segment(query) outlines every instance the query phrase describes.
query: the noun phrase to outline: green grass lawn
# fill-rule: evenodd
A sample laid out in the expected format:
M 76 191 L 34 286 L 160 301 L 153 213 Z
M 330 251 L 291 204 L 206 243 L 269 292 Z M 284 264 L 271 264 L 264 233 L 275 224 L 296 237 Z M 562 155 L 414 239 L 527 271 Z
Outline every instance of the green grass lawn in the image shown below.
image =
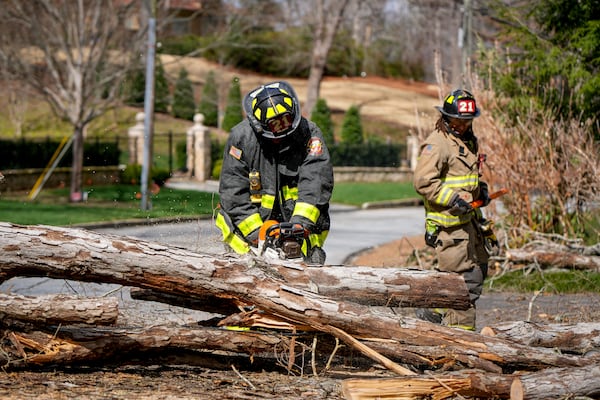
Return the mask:
M 140 189 L 139 186 L 127 185 L 109 185 L 105 186 L 84 187 L 83 190 L 88 192 L 88 201 L 81 203 L 71 203 L 67 201 L 69 194 L 69 189 L 48 189 L 41 192 L 35 201 L 28 201 L 25 195 L 7 197 L 6 195 L 0 195 L 0 221 L 28 225 L 39 224 L 61 226 L 68 226 L 78 224 L 135 219 L 173 217 L 191 217 L 203 215 L 211 215 L 217 206 L 219 199 L 218 195 L 204 192 L 171 189 L 164 187 L 155 195 L 151 197 L 152 210 L 148 211 L 140 210 L 141 202 L 136 196 Z M 359 206 L 366 202 L 402 199 L 417 196 L 410 183 L 340 183 L 335 185 L 331 202 Z
M 335 184 L 332 197 L 332 203 L 336 203 L 360 206 L 364 203 L 381 201 L 406 199 L 419 197 L 413 187 L 411 182 L 394 183 L 392 182 L 377 182 L 373 183 L 359 182 L 341 182 Z
M 36 200 L 31 202 L 24 198 L 10 198 L 0 197 L 0 221 L 26 225 L 39 224 L 61 226 L 98 222 L 106 222 L 122 220 L 173 217 L 172 218 L 193 217 L 203 215 L 212 215 L 213 209 L 218 205 L 218 196 L 211 193 L 182 190 L 175 190 L 164 187 L 156 194 L 151 196 L 152 209 L 148 211 L 140 210 L 141 202 L 135 195 L 140 191 L 139 186 L 127 185 L 83 187 L 88 193 L 88 201 L 81 203 L 71 203 L 67 201 L 69 194 L 67 189 L 43 190 Z
M 538 291 L 555 294 L 560 293 L 576 293 L 589 292 L 598 293 L 600 290 L 600 273 L 590 270 L 543 270 L 529 271 L 526 269 L 520 269 L 487 279 L 485 290 L 494 291 L 513 291 L 523 293 L 530 293 Z

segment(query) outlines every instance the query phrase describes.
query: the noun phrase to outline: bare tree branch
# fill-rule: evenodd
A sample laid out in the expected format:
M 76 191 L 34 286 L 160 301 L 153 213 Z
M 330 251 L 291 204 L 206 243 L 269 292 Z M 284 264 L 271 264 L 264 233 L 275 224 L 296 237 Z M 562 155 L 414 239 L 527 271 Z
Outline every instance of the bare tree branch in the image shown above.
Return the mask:
M 83 145 L 85 129 L 90 122 L 117 104 L 120 86 L 129 69 L 135 66 L 134 57 L 140 52 L 145 30 L 131 31 L 126 28 L 128 19 L 133 18 L 138 11 L 139 1 L 117 2 L 110 0 L 35 0 L 24 2 L 16 0 L 6 0 L 0 8 L 0 17 L 3 22 L 0 32 L 0 67 L 12 78 L 31 88 L 42 96 L 51 106 L 56 115 L 68 121 L 73 126 L 73 166 L 71 184 L 71 193 L 79 193 L 81 189 L 81 174 L 83 159 Z

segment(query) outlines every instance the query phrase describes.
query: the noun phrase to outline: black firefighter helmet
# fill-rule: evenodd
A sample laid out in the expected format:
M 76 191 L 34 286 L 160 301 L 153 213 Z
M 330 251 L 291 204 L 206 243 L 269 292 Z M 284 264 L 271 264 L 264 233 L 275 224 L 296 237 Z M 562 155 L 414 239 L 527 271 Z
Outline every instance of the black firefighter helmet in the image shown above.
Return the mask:
M 472 119 L 480 115 L 480 111 L 477 107 L 475 98 L 470 92 L 462 89 L 457 89 L 447 95 L 443 103 L 443 107 L 435 106 L 443 115 L 450 118 L 463 119 Z
M 255 130 L 264 137 L 270 139 L 280 139 L 290 135 L 294 132 L 300 123 L 301 115 L 298 97 L 290 84 L 284 81 L 279 81 L 263 85 L 249 92 L 245 97 L 243 101 L 243 107 L 248 119 Z

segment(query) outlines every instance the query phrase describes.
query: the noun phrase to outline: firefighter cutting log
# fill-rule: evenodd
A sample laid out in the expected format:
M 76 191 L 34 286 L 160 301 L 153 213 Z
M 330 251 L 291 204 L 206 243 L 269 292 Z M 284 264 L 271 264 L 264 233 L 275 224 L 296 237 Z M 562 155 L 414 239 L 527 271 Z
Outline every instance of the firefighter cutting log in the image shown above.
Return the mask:
M 303 260 L 308 263 L 323 265 L 326 257 L 323 246 L 330 228 L 329 204 L 333 187 L 333 170 L 329 153 L 321 131 L 316 125 L 301 115 L 299 100 L 292 86 L 285 82 L 273 82 L 261 86 L 249 92 L 242 102 L 247 118 L 232 129 L 225 148 L 219 188 L 220 208 L 216 223 L 222 233 L 223 240 L 227 247 L 240 255 L 252 251 L 259 254 L 259 232 L 265 221 L 274 220 L 285 225 L 279 225 L 277 236 L 273 230 L 270 239 L 287 237 L 286 245 L 290 245 L 301 236 L 300 250 Z

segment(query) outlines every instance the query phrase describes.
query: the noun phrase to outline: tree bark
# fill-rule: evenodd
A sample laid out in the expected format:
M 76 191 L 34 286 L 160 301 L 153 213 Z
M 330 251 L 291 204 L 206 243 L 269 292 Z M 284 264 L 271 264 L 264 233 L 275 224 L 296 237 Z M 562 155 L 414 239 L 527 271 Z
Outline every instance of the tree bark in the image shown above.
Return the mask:
M 347 400 L 372 400 L 384 398 L 417 398 L 430 396 L 434 399 L 456 398 L 456 395 L 465 396 L 473 396 L 477 398 L 502 398 L 536 400 L 563 399 L 578 396 L 597 396 L 600 392 L 600 366 L 596 365 L 591 367 L 575 368 L 555 368 L 524 374 L 508 375 L 484 373 L 477 371 L 462 371 L 453 373 L 414 377 L 405 377 L 377 379 L 348 379 L 342 382 L 342 392 Z
M 272 353 L 276 347 L 289 342 L 288 338 L 249 332 L 235 332 L 222 329 L 201 327 L 195 328 L 188 328 L 173 326 L 156 326 L 141 328 L 90 328 L 62 327 L 55 332 L 50 333 L 39 331 L 24 333 L 7 331 L 4 336 L 8 337 L 13 347 L 9 348 L 5 345 L 0 353 L 0 363 L 17 367 L 32 364 L 44 365 L 53 364 L 66 364 L 83 361 L 88 362 L 105 360 L 139 351 L 147 351 L 170 347 L 174 348 L 208 350 L 218 350 L 252 355 L 258 353 Z
M 600 350 L 600 323 L 556 324 L 543 324 L 524 321 L 516 321 L 492 326 L 482 329 L 482 334 L 498 337 L 530 346 L 554 348 L 563 352 L 585 354 L 591 351 L 596 351 Z
M 271 268 L 285 281 L 297 287 L 329 297 L 371 306 L 440 308 L 466 309 L 471 307 L 467 288 L 463 278 L 458 274 L 403 268 L 378 268 L 359 266 L 355 267 L 313 268 L 299 267 L 295 264 L 281 265 L 271 264 Z M 208 295 L 203 299 L 195 299 L 191 304 L 191 299 L 168 296 L 155 290 L 153 294 L 147 292 L 143 293 L 138 291 L 135 296 L 152 296 L 156 299 L 162 298 L 163 302 L 175 305 L 217 312 L 221 304 L 228 309 L 235 305 L 232 299 L 216 299 Z
M 515 263 L 534 263 L 539 264 L 543 267 L 550 267 L 570 269 L 600 271 L 600 256 L 578 254 L 566 251 L 529 250 L 519 249 L 511 249 L 506 251 L 506 259 Z
M 261 268 L 265 268 L 273 275 L 295 286 L 326 296 L 372 306 L 407 307 L 450 307 L 456 309 L 467 309 L 470 304 L 465 282 L 459 274 L 401 268 L 345 267 L 322 268 L 318 267 L 300 267 L 295 263 L 257 265 Z M 34 235 L 29 239 L 27 234 L 15 238 L 19 246 L 23 246 L 32 256 L 29 263 L 19 262 L 15 264 L 7 261 L 0 270 L 0 282 L 13 276 L 33 274 L 37 276 L 46 268 L 29 248 L 37 245 L 36 235 L 45 235 L 46 229 L 49 236 L 47 240 L 48 248 L 40 256 L 47 260 L 50 266 L 60 260 L 52 260 L 50 250 L 59 245 L 60 241 L 69 242 L 70 235 L 75 235 L 79 242 L 91 240 L 89 248 L 78 248 L 77 244 L 73 242 L 74 250 L 57 253 L 58 257 L 70 258 L 80 251 L 84 251 L 87 257 L 100 257 L 103 267 L 97 269 L 103 276 L 91 276 L 86 279 L 84 270 L 80 272 L 77 268 L 85 269 L 89 260 L 81 260 L 84 264 L 73 269 L 59 268 L 60 274 L 52 276 L 54 269 L 48 267 L 48 276 L 58 278 L 70 277 L 70 279 L 117 283 L 118 277 L 111 270 L 111 264 L 119 265 L 123 263 L 121 252 L 127 254 L 128 249 L 121 250 L 118 246 L 132 246 L 131 250 L 142 264 L 127 266 L 135 271 L 142 265 L 157 263 L 150 259 L 153 254 L 160 256 L 167 270 L 190 269 L 190 265 L 184 258 L 198 259 L 198 266 L 210 265 L 209 270 L 214 268 L 225 269 L 232 259 L 219 260 L 214 257 L 186 251 L 181 255 L 174 253 L 170 255 L 167 246 L 113 236 L 118 239 L 113 249 L 107 244 L 99 244 L 107 250 L 93 246 L 93 242 L 110 241 L 110 236 L 103 237 L 86 230 L 59 230 L 53 227 L 21 227 L 16 225 L 0 223 L 0 234 L 17 229 L 11 233 L 20 235 L 20 227 Z M 235 302 L 228 296 L 220 296 L 209 290 L 202 291 L 199 286 L 191 298 L 186 291 L 182 304 L 187 304 L 192 297 L 199 308 L 202 303 L 211 302 L 209 312 L 219 312 L 219 297 L 227 312 Z M 158 293 L 177 295 L 176 282 L 165 286 L 158 282 L 150 283 L 141 279 L 142 287 L 153 289 Z M 151 247 L 148 254 L 136 254 L 144 249 L 135 249 L 137 243 Z M 131 277 L 135 286 L 136 277 L 128 276 L 118 283 L 126 284 Z M 176 298 L 163 296 L 166 302 L 177 302 Z M 162 276 L 170 275 L 169 271 L 157 274 L 160 282 Z M 50 244 L 53 236 L 57 236 L 58 243 Z M 78 261 L 76 257 L 70 262 L 76 265 Z
M 352 346 L 357 345 L 351 338 L 375 338 L 394 341 L 403 346 L 413 346 L 417 355 L 420 346 L 438 347 L 436 356 L 473 366 L 476 359 L 507 368 L 536 369 L 554 366 L 578 366 L 591 365 L 599 361 L 594 357 L 587 358 L 558 354 L 551 349 L 533 348 L 501 339 L 437 325 L 407 317 L 396 316 L 388 312 L 383 313 L 369 307 L 350 302 L 338 301 L 292 286 L 279 278 L 276 269 L 255 259 L 243 259 L 236 257 L 216 258 L 212 255 L 195 253 L 179 248 L 112 235 L 103 235 L 84 230 L 41 226 L 22 226 L 0 223 L 0 234 L 3 238 L 1 248 L 3 256 L 0 262 L 0 279 L 16 275 L 56 277 L 79 280 L 114 283 L 169 291 L 174 294 L 193 297 L 208 292 L 217 297 L 229 298 L 234 297 L 263 311 L 296 324 L 307 325 L 323 332 L 332 334 Z M 370 357 L 373 355 L 362 348 L 363 353 Z
M 74 324 L 81 323 L 85 324 L 110 325 L 116 323 L 118 316 L 118 302 L 115 297 L 97 298 L 83 298 L 74 296 L 58 295 L 52 295 L 36 297 L 4 294 L 0 293 L 0 323 L 6 326 L 7 320 L 15 320 L 29 323 L 44 324 Z

